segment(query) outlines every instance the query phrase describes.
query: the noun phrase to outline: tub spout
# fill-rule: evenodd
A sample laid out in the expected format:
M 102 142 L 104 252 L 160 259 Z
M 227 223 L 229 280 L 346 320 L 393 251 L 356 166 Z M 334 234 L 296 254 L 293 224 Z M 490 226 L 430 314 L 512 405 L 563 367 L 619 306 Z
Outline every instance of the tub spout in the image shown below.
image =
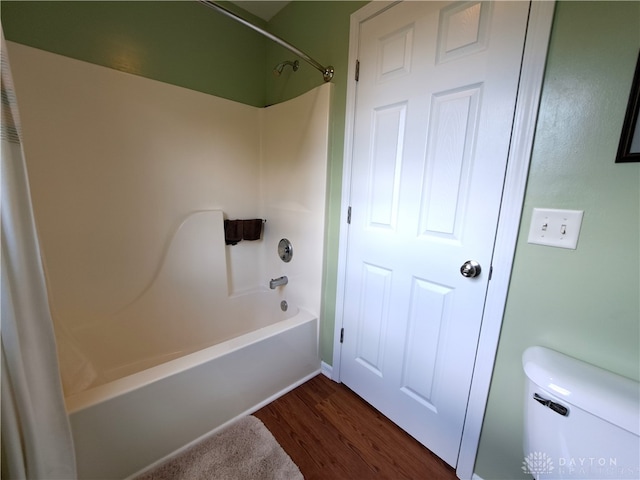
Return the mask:
M 288 280 L 287 276 L 282 276 L 275 279 L 271 279 L 269 283 L 269 285 L 270 289 L 274 289 L 279 286 L 287 285 L 288 284 Z

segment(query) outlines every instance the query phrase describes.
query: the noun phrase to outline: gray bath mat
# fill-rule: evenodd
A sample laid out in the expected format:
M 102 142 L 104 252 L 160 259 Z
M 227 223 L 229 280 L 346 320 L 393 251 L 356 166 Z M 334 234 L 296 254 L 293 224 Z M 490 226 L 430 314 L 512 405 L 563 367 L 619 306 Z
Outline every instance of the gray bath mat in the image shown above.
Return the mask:
M 303 476 L 297 467 L 260 420 L 252 415 L 241 419 L 219 432 L 153 469 L 139 476 L 134 480 L 210 480 L 214 479 L 227 480 L 303 480 Z

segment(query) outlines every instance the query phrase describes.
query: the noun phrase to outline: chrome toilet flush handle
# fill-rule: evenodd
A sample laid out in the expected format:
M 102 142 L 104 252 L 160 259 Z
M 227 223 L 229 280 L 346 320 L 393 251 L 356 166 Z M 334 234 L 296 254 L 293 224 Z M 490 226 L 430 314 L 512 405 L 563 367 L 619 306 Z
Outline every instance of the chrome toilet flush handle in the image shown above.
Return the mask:
M 546 399 L 537 393 L 534 393 L 533 397 L 536 401 L 545 406 L 549 408 L 555 412 L 563 416 L 568 416 L 569 412 L 568 408 L 556 402 Z

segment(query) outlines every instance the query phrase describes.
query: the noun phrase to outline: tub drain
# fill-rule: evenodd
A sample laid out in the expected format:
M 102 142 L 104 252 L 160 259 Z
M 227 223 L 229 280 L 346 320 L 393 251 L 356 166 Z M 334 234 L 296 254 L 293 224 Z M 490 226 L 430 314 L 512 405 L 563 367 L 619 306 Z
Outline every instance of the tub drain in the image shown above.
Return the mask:
M 280 304 L 280 307 L 283 312 L 286 312 L 288 309 L 288 304 L 287 302 L 283 300 Z

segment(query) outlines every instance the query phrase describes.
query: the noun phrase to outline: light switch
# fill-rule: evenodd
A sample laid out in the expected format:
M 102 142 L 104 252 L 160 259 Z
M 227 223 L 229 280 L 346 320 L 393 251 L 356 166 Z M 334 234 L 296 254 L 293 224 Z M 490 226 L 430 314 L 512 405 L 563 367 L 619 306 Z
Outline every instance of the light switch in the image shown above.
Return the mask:
M 528 243 L 530 243 L 572 249 L 576 249 L 584 211 L 578 210 L 565 210 L 534 208 L 531 223 L 528 239 Z

